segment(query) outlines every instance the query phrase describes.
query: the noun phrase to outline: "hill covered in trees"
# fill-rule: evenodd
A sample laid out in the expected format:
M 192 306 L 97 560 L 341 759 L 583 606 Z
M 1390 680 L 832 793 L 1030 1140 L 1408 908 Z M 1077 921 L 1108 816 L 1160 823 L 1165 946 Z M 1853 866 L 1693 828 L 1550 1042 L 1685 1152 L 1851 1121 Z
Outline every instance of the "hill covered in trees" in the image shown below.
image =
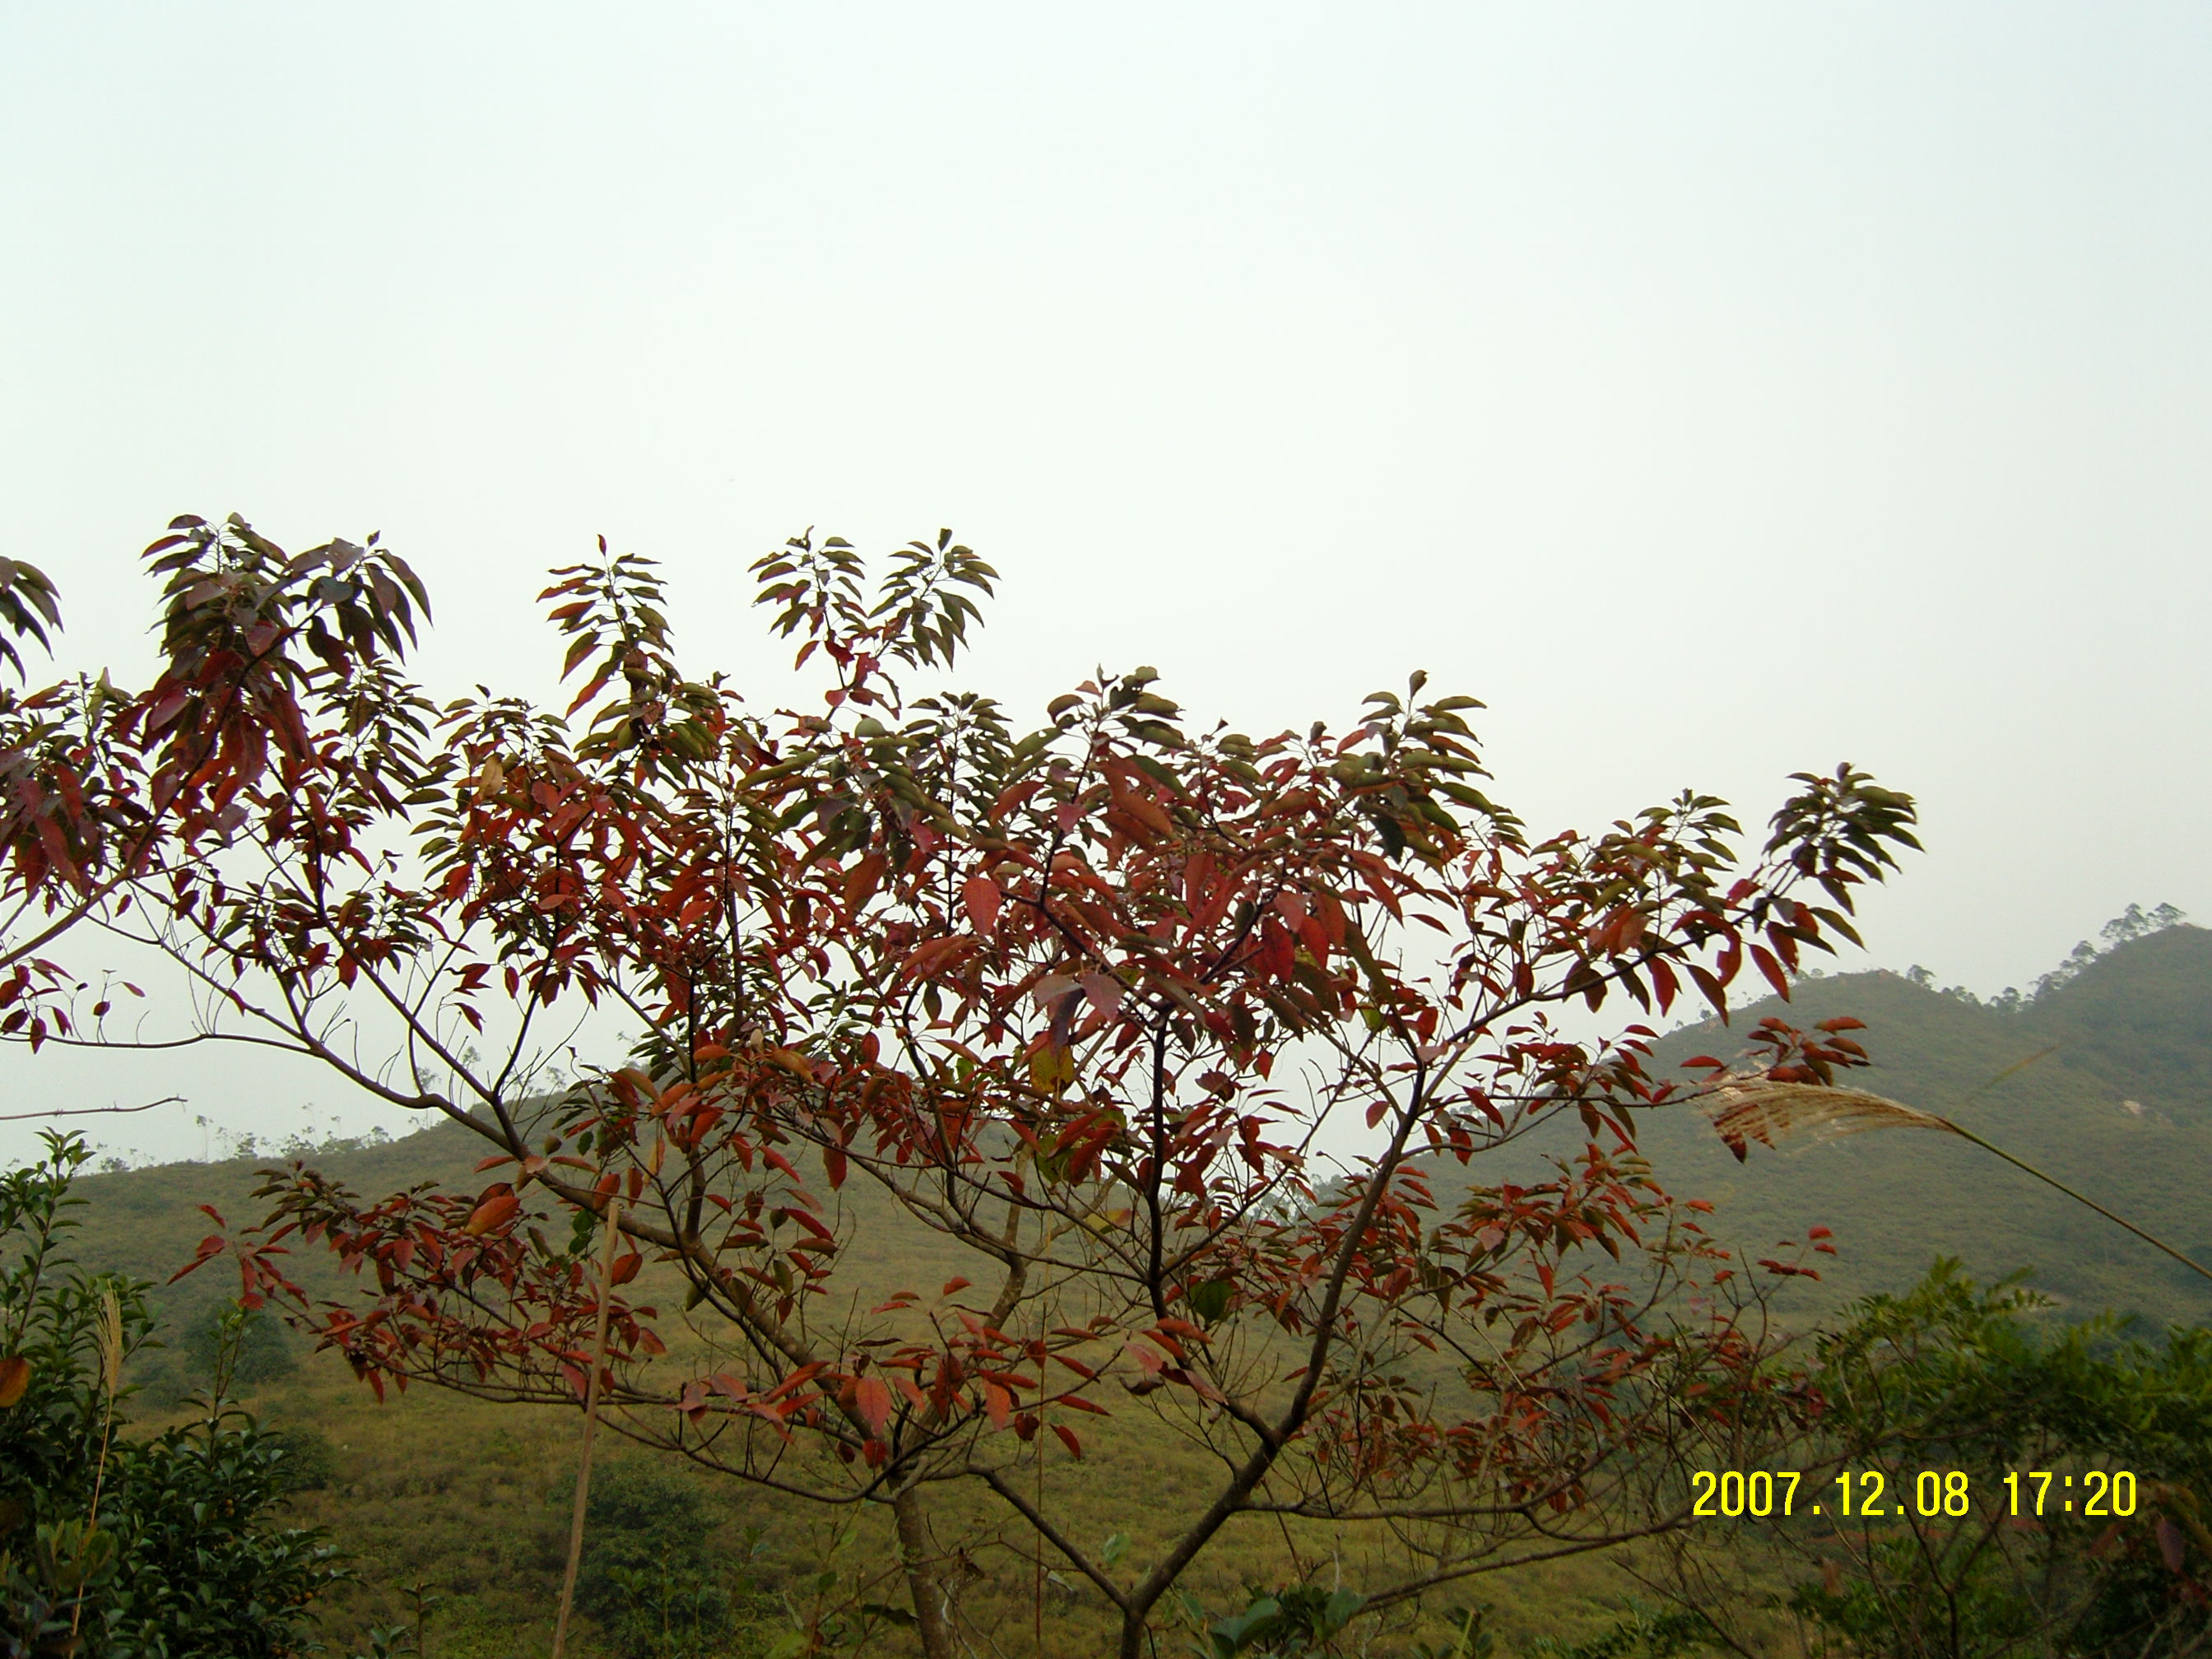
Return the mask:
M 1978 1001 L 1961 991 L 1936 989 L 1927 975 L 1876 972 L 1799 979 L 1788 1004 L 1775 997 L 1666 1035 L 1655 1048 L 1656 1066 L 1672 1073 L 1701 1054 L 1729 1060 L 1759 1018 L 1773 1014 L 1801 1026 L 1837 1017 L 1858 1018 L 1872 1065 L 1845 1079 L 1862 1088 L 1954 1119 L 2209 1265 L 2212 1259 L 2212 930 L 2178 924 L 2118 939 L 2102 952 L 2079 953 L 2032 997 Z M 1936 1255 L 1956 1256 L 1980 1279 L 2023 1272 L 2069 1316 L 2110 1309 L 2160 1322 L 2212 1318 L 2212 1285 L 1974 1146 L 1942 1135 L 1896 1130 L 1750 1149 L 1739 1164 L 1695 1108 L 1662 1108 L 1643 1116 L 1640 1142 L 1665 1185 L 1716 1202 L 1717 1231 L 1759 1253 L 1818 1223 L 1833 1228 L 1839 1255 L 1822 1263 L 1823 1280 L 1795 1291 L 1784 1305 L 1804 1313 L 1913 1282 Z

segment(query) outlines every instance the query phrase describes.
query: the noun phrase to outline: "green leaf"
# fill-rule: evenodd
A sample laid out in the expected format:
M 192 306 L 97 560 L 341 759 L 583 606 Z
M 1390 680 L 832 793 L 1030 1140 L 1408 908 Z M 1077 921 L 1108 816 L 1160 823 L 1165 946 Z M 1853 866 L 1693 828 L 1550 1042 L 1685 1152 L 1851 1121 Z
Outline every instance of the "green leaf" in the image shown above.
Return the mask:
M 1233 1291 L 1233 1281 L 1224 1278 L 1194 1285 L 1186 1291 L 1185 1300 L 1196 1316 L 1209 1324 L 1218 1320 L 1228 1310 Z

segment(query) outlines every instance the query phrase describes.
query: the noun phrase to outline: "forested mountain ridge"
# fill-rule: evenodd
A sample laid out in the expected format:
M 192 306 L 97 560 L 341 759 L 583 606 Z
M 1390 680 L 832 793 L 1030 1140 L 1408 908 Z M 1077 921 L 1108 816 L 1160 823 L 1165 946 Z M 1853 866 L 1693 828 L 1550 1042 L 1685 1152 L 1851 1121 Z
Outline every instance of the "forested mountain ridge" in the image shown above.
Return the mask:
M 2084 964 L 2072 977 L 2014 1017 L 2033 1042 L 2054 1046 L 2060 1069 L 2170 1116 L 2178 1123 L 2212 1126 L 2212 929 L 2179 925 L 2121 945 Z
M 1773 998 L 1665 1036 L 1655 1047 L 1654 1066 L 1673 1073 L 1698 1054 L 1729 1058 L 1758 1019 L 1772 1014 L 1800 1025 L 1843 1015 L 1867 1022 L 1859 1037 L 1874 1062 L 1849 1082 L 1957 1121 L 2196 1256 L 2212 1257 L 2212 930 L 2179 925 L 2114 945 L 2017 1006 L 1981 1004 L 1887 971 L 1798 980 L 1789 1004 Z M 1717 1200 L 1722 1230 L 1761 1247 L 1820 1223 L 1834 1228 L 1839 1249 L 1813 1303 L 1908 1284 L 1937 1254 L 1960 1256 L 1977 1277 L 2029 1270 L 2035 1285 L 2076 1315 L 2107 1307 L 2160 1321 L 2212 1317 L 2212 1285 L 2137 1243 L 2105 1220 L 1968 1144 L 1932 1133 L 1886 1131 L 1777 1150 L 1754 1145 L 1739 1164 L 1698 1111 L 1663 1109 L 1644 1115 L 1641 1145 L 1667 1185 Z

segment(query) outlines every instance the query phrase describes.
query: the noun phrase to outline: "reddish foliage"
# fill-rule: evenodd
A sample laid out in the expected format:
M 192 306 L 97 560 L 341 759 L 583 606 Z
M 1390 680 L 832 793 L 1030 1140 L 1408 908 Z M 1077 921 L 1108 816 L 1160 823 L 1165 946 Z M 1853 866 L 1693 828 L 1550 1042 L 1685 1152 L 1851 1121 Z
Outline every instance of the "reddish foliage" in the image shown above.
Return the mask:
M 1662 1017 L 1692 991 L 1720 1011 L 1746 965 L 1783 992 L 1802 953 L 1850 937 L 1851 893 L 1911 841 L 1911 805 L 1850 769 L 1801 776 L 1759 857 L 1741 866 L 1723 802 L 1689 793 L 1597 834 L 1534 837 L 1486 795 L 1467 698 L 1377 694 L 1351 726 L 1261 738 L 1190 730 L 1148 669 L 1082 684 L 1021 732 L 984 696 L 908 694 L 901 679 L 951 664 L 994 573 L 948 537 L 903 549 L 872 593 L 850 547 L 800 538 L 756 568 L 776 628 L 829 675 L 820 708 L 769 717 L 678 667 L 651 565 L 623 556 L 564 569 L 544 595 L 582 687 L 564 715 L 487 695 L 434 708 L 397 667 L 422 590 L 392 555 L 338 543 L 291 560 L 248 530 L 185 522 L 151 553 L 169 583 L 164 676 L 137 697 L 80 684 L 7 707 L 9 878 L 57 920 L 135 914 L 223 1000 L 222 1031 L 313 1054 L 384 1097 L 462 1121 L 492 1146 L 493 1187 L 362 1199 L 300 1167 L 271 1179 L 266 1226 L 229 1242 L 252 1296 L 280 1297 L 374 1384 L 422 1379 L 504 1400 L 580 1397 L 596 1298 L 590 1220 L 620 1191 L 627 1282 L 648 1257 L 676 1271 L 709 1357 L 658 1365 L 657 1312 L 614 1296 L 606 1395 L 627 1431 L 769 1485 L 837 1502 L 979 1480 L 1034 1525 L 1013 1472 L 1134 1399 L 1174 1407 L 1225 1460 L 1177 1547 L 1136 1582 L 1049 1534 L 1139 1630 L 1160 1595 L 1231 1515 L 1270 1510 L 1433 1528 L 1430 1566 L 1374 1599 L 1412 1594 L 1517 1540 L 1584 1544 L 1647 1525 L 1623 1453 L 1734 1430 L 1775 1395 L 1736 1269 L 1636 1157 L 1634 1116 L 1673 1097 L 1646 1070 L 1648 1027 L 1603 1045 L 1573 1039 L 1550 1016 L 1620 999 Z M 854 1187 L 962 1256 L 969 1275 L 853 1312 L 839 1277 Z M 617 1010 L 647 1033 L 623 1065 L 549 1086 L 550 1012 L 572 1002 Z M 1431 1184 L 1563 1114 L 1585 1144 L 1547 1180 L 1485 1185 L 1440 1206 Z M 100 1042 L 69 1013 L 61 972 L 30 955 L 59 925 L 13 953 L 7 1030 Z M 1863 1058 L 1837 1022 L 1812 1034 L 1768 1021 L 1755 1035 L 1771 1076 L 1821 1082 Z M 361 1275 L 359 1297 L 311 1307 L 279 1260 L 296 1233 Z M 356 1006 L 404 1027 L 406 1085 L 333 1040 Z M 1334 1144 L 1367 1151 L 1333 1173 L 1316 1137 Z

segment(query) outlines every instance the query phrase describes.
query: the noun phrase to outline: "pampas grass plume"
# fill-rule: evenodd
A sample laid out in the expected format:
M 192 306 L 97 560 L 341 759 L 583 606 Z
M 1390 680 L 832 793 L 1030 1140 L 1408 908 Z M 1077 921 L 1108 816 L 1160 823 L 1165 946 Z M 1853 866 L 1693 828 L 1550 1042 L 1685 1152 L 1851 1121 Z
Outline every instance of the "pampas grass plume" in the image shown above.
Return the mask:
M 1749 1139 L 1771 1146 L 1802 1135 L 1825 1140 L 1878 1129 L 1898 1127 L 1931 1129 L 1956 1135 L 1963 1133 L 1948 1120 L 1861 1090 L 1759 1079 L 1723 1082 L 1706 1110 L 1715 1127 L 1740 1162 L 1746 1158 Z
M 124 1350 L 124 1331 L 118 1297 L 112 1285 L 102 1289 L 100 1322 L 96 1328 L 96 1340 L 100 1361 L 101 1385 L 111 1406 L 119 1389 Z

